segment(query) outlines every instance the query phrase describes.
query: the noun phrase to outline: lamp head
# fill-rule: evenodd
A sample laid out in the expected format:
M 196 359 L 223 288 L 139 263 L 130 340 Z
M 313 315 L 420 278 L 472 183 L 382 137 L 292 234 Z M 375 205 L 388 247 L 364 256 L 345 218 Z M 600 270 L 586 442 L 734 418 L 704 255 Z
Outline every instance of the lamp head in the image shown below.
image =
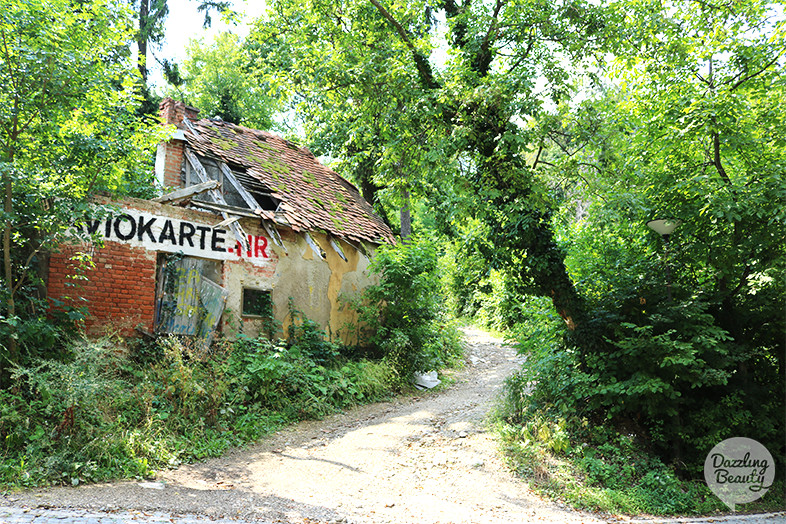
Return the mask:
M 666 239 L 668 239 L 668 237 L 681 222 L 680 220 L 672 218 L 667 218 L 663 219 L 657 219 L 651 220 L 647 222 L 647 226 L 659 234 Z

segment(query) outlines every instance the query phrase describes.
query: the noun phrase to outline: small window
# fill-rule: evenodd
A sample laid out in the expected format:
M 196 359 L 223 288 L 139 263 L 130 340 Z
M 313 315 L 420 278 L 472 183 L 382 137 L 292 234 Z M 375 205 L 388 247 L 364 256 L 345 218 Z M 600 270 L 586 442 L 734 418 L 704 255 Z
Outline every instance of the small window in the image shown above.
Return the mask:
M 270 291 L 247 288 L 244 288 L 242 299 L 242 316 L 268 317 L 272 317 L 272 300 Z

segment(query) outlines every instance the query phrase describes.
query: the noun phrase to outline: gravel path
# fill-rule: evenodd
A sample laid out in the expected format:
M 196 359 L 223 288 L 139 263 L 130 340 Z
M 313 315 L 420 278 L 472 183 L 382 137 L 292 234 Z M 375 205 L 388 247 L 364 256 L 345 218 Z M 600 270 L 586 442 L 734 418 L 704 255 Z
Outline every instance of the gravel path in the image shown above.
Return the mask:
M 251 448 L 236 451 L 221 458 L 161 473 L 159 481 L 152 483 L 129 482 L 31 491 L 6 496 L 0 505 L 9 506 L 9 518 L 21 514 L 19 508 L 79 508 L 80 512 L 133 511 L 127 521 L 115 513 L 112 520 L 102 520 L 91 513 L 93 520 L 56 520 L 62 522 L 160 522 L 161 515 L 186 515 L 171 522 L 201 522 L 205 519 L 240 519 L 247 522 L 352 523 L 443 523 L 608 522 L 606 518 L 567 509 L 540 499 L 506 469 L 499 456 L 495 439 L 484 423 L 505 379 L 521 362 L 515 351 L 483 332 L 469 328 L 465 330 L 468 348 L 466 368 L 454 373 L 455 384 L 445 390 L 362 407 L 323 420 L 299 424 L 274 435 Z M 23 520 L 23 516 L 12 522 L 50 522 L 43 520 Z

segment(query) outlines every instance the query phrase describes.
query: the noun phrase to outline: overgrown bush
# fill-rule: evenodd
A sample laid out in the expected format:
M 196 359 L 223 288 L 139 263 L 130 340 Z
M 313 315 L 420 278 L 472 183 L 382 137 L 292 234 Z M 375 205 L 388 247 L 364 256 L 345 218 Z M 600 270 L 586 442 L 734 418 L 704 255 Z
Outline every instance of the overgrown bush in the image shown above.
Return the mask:
M 774 240 L 784 224 L 762 219 L 761 210 L 741 201 L 705 195 L 700 187 L 689 186 L 689 193 L 676 192 L 665 180 L 647 189 L 646 195 L 615 194 L 584 209 L 585 219 L 576 219 L 575 206 L 565 205 L 555 223 L 567 255 L 565 262 L 582 300 L 582 326 L 571 334 L 546 299 L 527 299 L 522 322 L 515 329 L 520 351 L 528 356 L 515 406 L 523 425 L 535 412 L 568 419 L 576 414 L 593 424 L 635 436 L 682 479 L 703 480 L 703 461 L 712 447 L 728 437 L 749 437 L 763 443 L 775 457 L 780 480 L 786 455 L 786 428 L 783 423 L 783 400 L 786 396 L 786 383 L 783 379 L 786 287 L 783 244 Z M 683 222 L 665 245 L 662 238 L 647 228 L 645 216 L 652 214 L 647 204 L 679 209 Z M 757 178 L 756 198 L 783 183 Z M 741 215 L 732 220 L 720 211 L 733 209 Z
M 158 469 L 221 454 L 228 448 L 252 441 L 286 423 L 306 418 L 319 417 L 350 405 L 384 399 L 391 391 L 393 372 L 387 363 L 347 359 L 313 322 L 299 317 L 288 341 L 272 342 L 266 339 L 242 337 L 235 341 L 217 341 L 210 348 L 184 337 L 163 337 L 154 343 L 136 344 L 128 351 L 109 339 L 92 342 L 76 340 L 57 358 L 31 358 L 26 366 L 17 366 L 13 372 L 14 388 L 0 390 L 0 434 L 3 456 L 0 466 L 0 485 L 28 486 L 55 483 L 75 484 L 108 479 L 151 476 Z
M 540 403 L 538 409 L 532 409 L 533 404 L 522 398 L 522 391 L 534 391 L 531 376 L 524 372 L 512 376 L 507 382 L 505 399 L 498 414 L 497 429 L 501 437 L 503 451 L 512 469 L 528 480 L 531 487 L 539 492 L 582 509 L 612 513 L 671 515 L 709 514 L 728 511 L 726 507 L 709 489 L 703 481 L 681 478 L 672 467 L 661 461 L 646 444 L 645 440 L 633 434 L 617 431 L 614 426 L 597 424 L 578 413 L 559 415 L 555 405 Z M 752 511 L 782 510 L 785 484 L 781 481 L 772 486 L 763 499 L 745 508 Z M 522 417 L 522 404 L 528 408 Z M 536 395 L 542 403 L 544 397 Z
M 461 352 L 460 336 L 455 325 L 448 317 L 437 271 L 438 265 L 438 255 L 433 243 L 427 240 L 413 240 L 394 246 L 380 246 L 371 265 L 371 271 L 379 276 L 379 283 L 366 288 L 360 299 L 350 303 L 358 313 L 358 328 L 363 332 L 362 338 L 372 351 L 382 355 L 395 371 L 400 381 L 408 381 L 413 372 L 437 370 L 455 361 Z
M 85 480 L 96 480 L 107 477 L 145 475 L 150 471 L 147 459 L 137 456 L 138 449 L 126 440 L 118 423 L 136 425 L 145 417 L 144 408 L 135 395 L 131 377 L 127 375 L 122 357 L 113 345 L 106 342 L 82 343 L 73 344 L 67 360 L 40 360 L 28 367 L 16 367 L 13 372 L 14 388 L 0 391 L 0 434 L 4 443 L 1 479 L 6 484 L 30 485 L 51 482 L 76 484 Z
M 519 351 L 527 355 L 526 365 L 509 379 L 502 413 L 503 433 L 513 466 L 536 481 L 541 489 L 581 507 L 636 513 L 678 514 L 723 511 L 724 506 L 703 483 L 703 462 L 711 447 L 732 436 L 748 436 L 765 444 L 780 464 L 779 419 L 783 405 L 777 390 L 752 387 L 756 382 L 778 384 L 771 374 L 772 361 L 760 362 L 716 325 L 706 303 L 686 300 L 660 305 L 655 312 L 638 310 L 635 323 L 622 321 L 635 315 L 607 312 L 594 320 L 601 323 L 606 342 L 595 354 L 583 354 L 566 343 L 561 319 L 552 311 L 548 299 L 530 299 L 526 301 L 530 313 L 516 331 Z M 782 507 L 782 479 L 758 507 Z M 740 364 L 746 361 L 756 373 L 742 376 Z
M 276 343 L 263 339 L 241 339 L 229 362 L 229 370 L 233 387 L 237 392 L 239 403 L 246 408 L 276 411 L 291 419 L 318 418 L 344 407 L 381 398 L 390 390 L 390 371 L 386 366 L 368 361 L 352 362 L 336 358 L 328 362 L 321 359 L 315 360 L 312 354 L 325 355 L 320 351 L 316 351 L 307 343 L 285 344 L 281 342 Z M 321 350 L 323 340 L 316 347 Z

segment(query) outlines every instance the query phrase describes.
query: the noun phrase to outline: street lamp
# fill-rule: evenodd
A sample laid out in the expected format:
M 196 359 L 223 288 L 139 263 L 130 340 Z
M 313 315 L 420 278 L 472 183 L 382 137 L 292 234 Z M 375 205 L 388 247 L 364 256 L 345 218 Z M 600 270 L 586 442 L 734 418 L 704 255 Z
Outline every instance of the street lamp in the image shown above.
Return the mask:
M 663 218 L 648 221 L 646 225 L 663 237 L 665 247 L 666 263 L 667 289 L 667 297 L 669 302 L 672 302 L 671 287 L 671 281 L 669 259 L 669 236 L 681 222 L 680 220 L 672 218 Z
M 678 225 L 680 225 L 681 221 L 673 218 L 667 218 L 663 219 L 655 219 L 647 222 L 647 226 L 662 236 L 667 243 L 668 241 L 668 237 Z

